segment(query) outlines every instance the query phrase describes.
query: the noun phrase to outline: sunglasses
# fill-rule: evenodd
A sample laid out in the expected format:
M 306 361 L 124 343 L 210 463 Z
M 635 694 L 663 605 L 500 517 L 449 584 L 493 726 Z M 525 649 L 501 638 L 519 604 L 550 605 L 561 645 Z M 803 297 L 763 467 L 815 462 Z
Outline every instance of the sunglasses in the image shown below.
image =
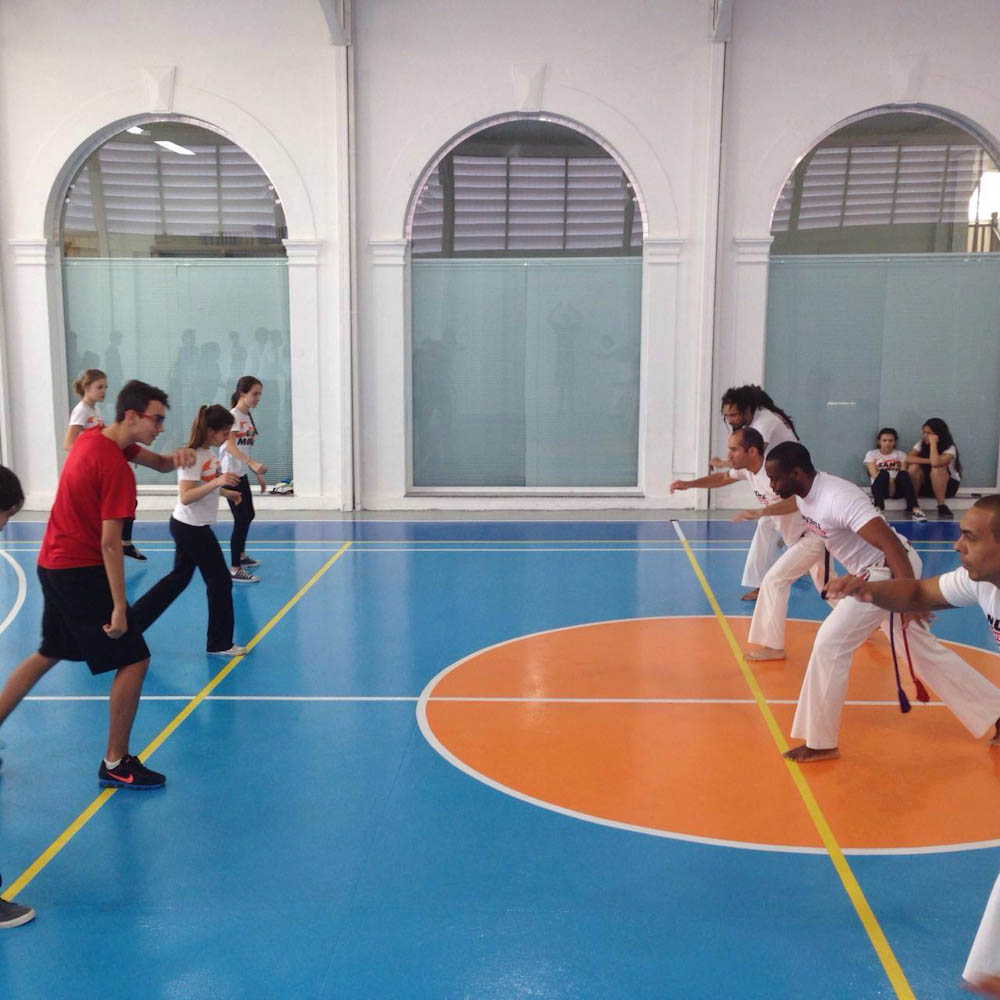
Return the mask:
M 152 420 L 155 427 L 163 427 L 166 418 L 165 414 L 157 414 L 139 413 L 138 416 L 142 418 Z

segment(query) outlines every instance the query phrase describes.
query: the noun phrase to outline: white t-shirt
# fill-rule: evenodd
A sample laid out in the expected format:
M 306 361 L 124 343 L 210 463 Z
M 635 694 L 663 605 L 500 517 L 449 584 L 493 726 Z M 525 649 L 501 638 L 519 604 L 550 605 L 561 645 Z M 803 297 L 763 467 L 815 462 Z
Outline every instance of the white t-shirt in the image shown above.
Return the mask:
M 949 604 L 956 607 L 971 606 L 978 604 L 985 614 L 996 641 L 1000 646 L 1000 589 L 988 581 L 973 582 L 970 578 L 968 572 L 963 566 L 939 577 L 938 582 L 942 595 Z
M 179 498 L 173 512 L 173 517 L 180 522 L 194 526 L 202 526 L 216 523 L 220 493 L 216 489 L 206 496 L 186 505 Z M 214 448 L 207 448 L 196 449 L 196 461 L 191 467 L 177 469 L 178 482 L 187 481 L 206 483 L 217 477 L 220 470 L 219 458 Z
M 250 454 L 257 434 L 250 415 L 241 411 L 237 406 L 230 411 L 236 420 L 230 432 L 237 434 L 236 445 L 244 454 Z M 242 477 L 247 474 L 248 465 L 232 455 L 224 445 L 222 449 L 221 467 L 223 472 L 232 473 Z
M 939 453 L 940 457 L 949 456 L 949 462 L 947 467 L 949 476 L 959 482 L 961 481 L 961 475 L 956 467 L 957 449 L 953 443 L 950 447 Z M 922 438 L 920 441 L 916 442 L 911 451 L 920 451 L 923 444 Z
M 873 463 L 876 467 L 877 473 L 888 471 L 890 479 L 895 479 L 905 463 L 908 454 L 896 448 L 888 454 L 882 453 L 880 449 L 874 449 L 867 452 L 863 460 L 865 464 Z
M 884 557 L 882 550 L 871 545 L 856 533 L 879 515 L 875 510 L 869 497 L 855 484 L 824 472 L 817 473 L 807 497 L 796 497 L 797 505 L 808 527 L 822 537 L 831 554 L 845 566 L 849 573 L 859 575 Z
M 99 411 L 96 406 L 90 405 L 82 400 L 76 404 L 71 413 L 69 421 L 69 426 L 78 426 L 86 430 L 103 428 L 104 424 Z
M 797 437 L 780 416 L 766 408 L 760 408 L 755 411 L 750 426 L 760 432 L 765 444 L 765 454 L 778 444 L 788 441 L 798 441 Z
M 743 479 L 750 483 L 761 507 L 766 507 L 778 503 L 782 499 L 771 489 L 770 480 L 765 471 L 765 465 L 763 462 L 758 473 L 753 473 L 748 469 L 729 469 L 729 476 L 734 479 Z M 798 512 L 791 513 L 770 518 L 776 522 L 786 546 L 790 546 L 802 536 L 809 529 Z

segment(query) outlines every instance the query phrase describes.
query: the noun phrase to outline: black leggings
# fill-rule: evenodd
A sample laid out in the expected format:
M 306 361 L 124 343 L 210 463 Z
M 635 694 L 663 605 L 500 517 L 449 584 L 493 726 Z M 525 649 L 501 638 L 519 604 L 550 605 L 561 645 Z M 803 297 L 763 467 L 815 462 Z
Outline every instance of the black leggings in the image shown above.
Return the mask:
M 152 624 L 190 583 L 195 569 L 199 569 L 206 586 L 208 602 L 208 619 L 206 649 L 211 652 L 225 650 L 233 645 L 234 617 L 232 598 L 232 579 L 220 545 L 210 525 L 192 526 L 171 517 L 169 525 L 176 546 L 174 569 L 158 582 L 132 606 L 130 619 L 142 632 Z
M 897 473 L 895 498 L 902 497 L 905 501 L 907 510 L 912 510 L 918 505 L 912 481 L 908 473 L 902 470 Z M 887 470 L 881 470 L 872 482 L 871 488 L 875 505 L 883 508 L 885 501 L 889 495 L 890 484 L 891 480 Z
M 122 542 L 126 545 L 131 544 L 134 518 L 128 518 L 123 520 L 122 531 Z
M 248 478 L 245 474 L 240 479 L 236 487 L 242 498 L 240 504 L 235 504 L 231 498 L 227 498 L 234 522 L 230 544 L 231 552 L 231 566 L 235 568 L 239 567 L 245 548 L 246 541 L 250 525 L 255 516 L 251 489 Z

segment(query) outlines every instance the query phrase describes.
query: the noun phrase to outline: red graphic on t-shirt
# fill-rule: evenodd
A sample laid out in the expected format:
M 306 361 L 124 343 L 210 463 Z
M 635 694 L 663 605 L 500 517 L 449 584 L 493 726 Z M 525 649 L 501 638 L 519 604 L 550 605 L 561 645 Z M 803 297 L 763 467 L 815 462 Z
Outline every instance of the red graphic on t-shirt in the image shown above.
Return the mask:
M 213 480 L 217 475 L 218 461 L 213 457 L 209 457 L 203 464 L 201 470 L 200 478 L 202 482 L 207 483 Z

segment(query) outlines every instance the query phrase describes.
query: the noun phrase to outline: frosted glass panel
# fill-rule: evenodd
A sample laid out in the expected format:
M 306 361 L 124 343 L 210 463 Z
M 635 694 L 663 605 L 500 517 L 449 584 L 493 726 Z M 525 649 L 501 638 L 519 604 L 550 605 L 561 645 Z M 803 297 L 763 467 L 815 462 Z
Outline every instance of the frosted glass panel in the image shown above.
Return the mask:
M 772 257 L 770 266 L 765 386 L 776 402 L 791 414 L 818 467 L 860 483 L 868 483 L 861 460 L 880 426 L 894 426 L 900 433 L 900 445 L 907 451 L 919 438 L 923 420 L 939 416 L 949 424 L 961 453 L 964 486 L 993 487 L 996 483 L 1000 433 L 994 411 L 1000 391 L 1000 259 L 993 255 L 905 255 L 893 256 Z
M 254 454 L 269 467 L 268 481 L 292 476 L 287 264 L 285 260 L 210 259 L 71 259 L 63 261 L 67 338 L 67 377 L 69 385 L 83 367 L 103 368 L 110 383 L 103 413 L 106 423 L 114 418 L 114 400 L 124 381 L 136 377 L 167 390 L 171 402 L 166 427 L 154 446 L 162 452 L 185 443 L 196 412 L 201 403 L 229 403 L 237 378 L 248 373 L 262 380 L 264 391 L 254 417 L 260 432 Z M 163 484 L 171 480 L 148 470 L 136 469 L 139 483 Z
M 548 260 L 536 259 L 414 261 L 412 279 L 412 406 L 413 480 L 415 486 L 635 487 L 637 480 L 641 259 Z

